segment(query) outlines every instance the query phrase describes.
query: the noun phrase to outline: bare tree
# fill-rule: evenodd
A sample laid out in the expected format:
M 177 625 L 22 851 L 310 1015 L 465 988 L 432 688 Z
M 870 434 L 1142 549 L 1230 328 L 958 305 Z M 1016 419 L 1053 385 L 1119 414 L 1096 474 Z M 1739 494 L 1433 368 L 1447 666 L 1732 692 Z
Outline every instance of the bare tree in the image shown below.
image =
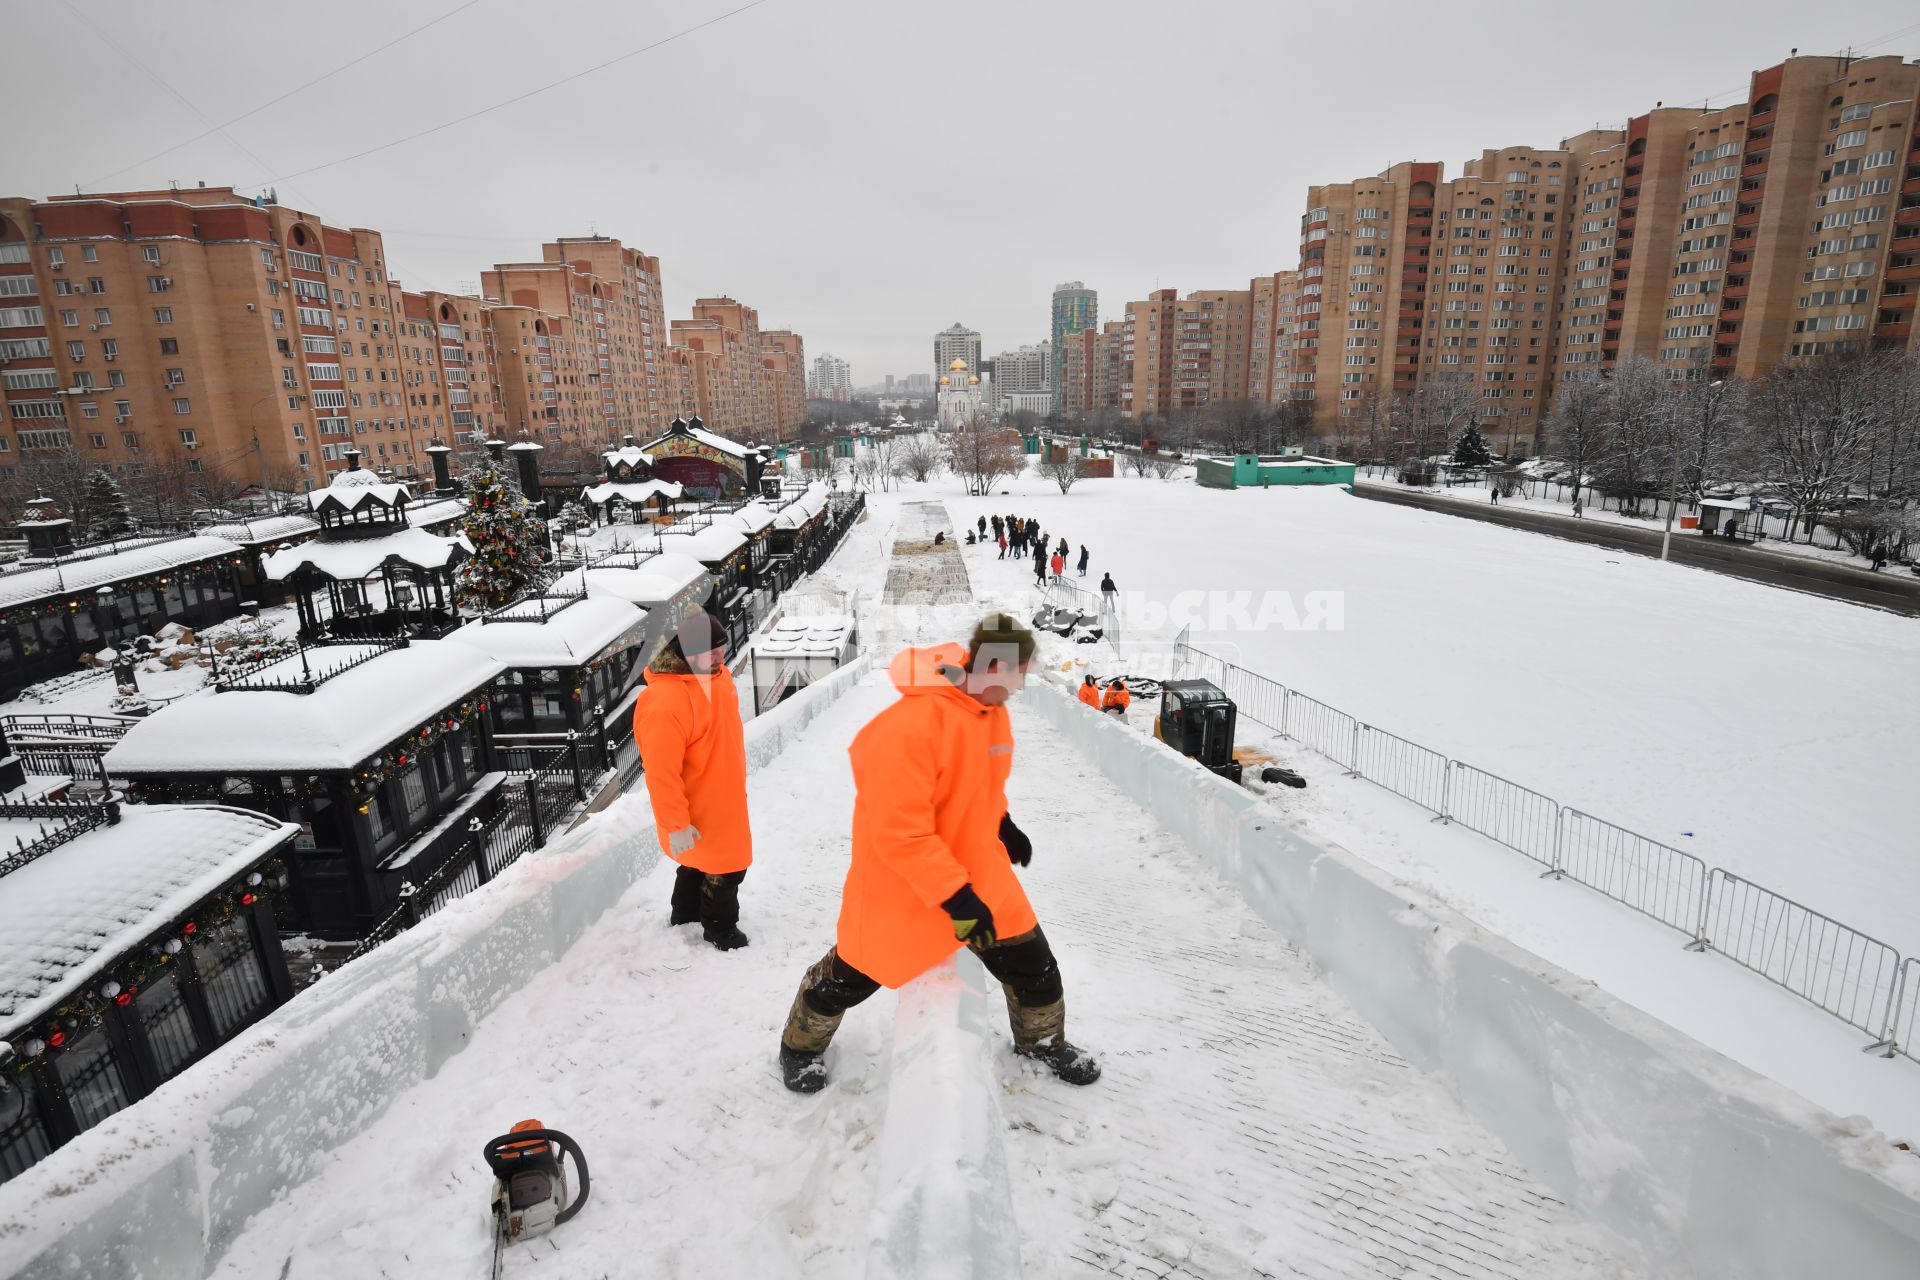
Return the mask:
M 970 495 L 988 495 L 996 483 L 1018 474 L 1026 464 L 1019 433 L 993 424 L 982 417 L 960 424 L 946 441 L 947 463 L 963 481 Z
M 1393 414 L 1406 456 L 1423 460 L 1445 451 L 1477 407 L 1479 400 L 1471 377 L 1456 371 L 1424 378 L 1409 392 L 1400 397 Z
M 1599 455 L 1597 481 L 1602 490 L 1622 502 L 1622 509 L 1637 514 L 1641 500 L 1652 495 L 1683 445 L 1680 435 L 1683 424 L 1675 411 L 1676 392 L 1663 367 L 1637 354 L 1619 361 L 1608 376 L 1608 416 L 1611 429 L 1606 446 Z
M 1080 475 L 1078 458 L 1072 448 L 1058 449 L 1051 441 L 1044 445 L 1047 451 L 1044 458 L 1036 468 L 1041 475 L 1057 484 L 1062 494 L 1066 494 Z
M 1555 451 L 1571 471 L 1573 513 L 1577 518 L 1582 512 L 1581 491 L 1598 459 L 1606 452 L 1611 433 L 1611 422 L 1608 409 L 1609 389 L 1605 379 L 1593 368 L 1563 375 L 1557 392 L 1549 428 Z
M 925 482 L 937 475 L 946 462 L 941 445 L 937 437 L 930 433 L 920 433 L 906 438 L 899 444 L 899 463 L 905 476 L 916 482 Z
M 1898 376 L 1897 356 L 1846 354 L 1779 366 L 1763 381 L 1753 398 L 1747 456 L 1751 472 L 1775 486 L 1810 539 L 1821 518 L 1840 509 L 1856 486 L 1863 483 L 1889 417 L 1881 396 L 1881 380 Z

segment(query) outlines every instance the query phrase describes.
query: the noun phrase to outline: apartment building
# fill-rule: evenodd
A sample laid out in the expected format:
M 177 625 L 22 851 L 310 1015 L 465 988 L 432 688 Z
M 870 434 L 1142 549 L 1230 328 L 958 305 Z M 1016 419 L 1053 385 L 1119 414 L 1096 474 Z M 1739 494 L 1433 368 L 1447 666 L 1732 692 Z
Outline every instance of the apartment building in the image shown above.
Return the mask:
M 1022 408 L 1036 409 L 1043 413 L 1050 412 L 1053 404 L 1053 348 L 1051 342 L 1045 341 L 1000 353 L 982 366 L 982 373 L 990 372 L 992 376 L 992 409 L 997 411 L 1010 402 L 1009 397 L 1019 397 L 1018 403 Z
M 1294 312 L 1298 287 L 1298 272 L 1282 271 L 1252 279 L 1249 286 L 1250 302 L 1247 377 L 1247 398 L 1259 404 L 1285 403 L 1291 399 L 1290 371 L 1293 357 L 1296 323 Z
M 1131 363 L 1121 385 L 1120 410 L 1129 417 L 1177 413 L 1246 396 L 1252 301 L 1251 290 L 1200 290 L 1180 299 L 1176 289 L 1157 290 L 1144 301 L 1126 303 L 1122 346 Z
M 981 370 L 981 334 L 957 322 L 934 336 L 934 364 L 931 379 L 938 386 L 938 378 L 948 376 L 953 359 L 963 360 L 967 368 L 976 372 Z
M 1051 298 L 1051 324 L 1049 344 L 1057 359 L 1050 375 L 1050 388 L 1056 408 L 1065 402 L 1064 382 L 1058 363 L 1058 357 L 1067 336 L 1094 329 L 1098 326 L 1097 292 L 1089 289 L 1080 281 L 1070 281 L 1056 287 Z
M 1055 377 L 1061 389 L 1056 408 L 1069 418 L 1085 418 L 1110 404 L 1110 367 L 1108 348 L 1112 340 L 1109 333 L 1093 327 L 1087 327 L 1065 335 L 1055 353 L 1054 365 Z M 1109 330 L 1118 327 L 1110 323 Z
M 420 474 L 432 433 L 409 420 L 384 248 L 378 232 L 335 227 L 304 211 L 239 196 L 231 188 L 200 188 L 0 202 L 0 393 L 6 404 L 6 431 L 0 431 L 0 474 L 36 454 L 65 452 L 136 478 L 152 467 L 177 466 L 189 473 L 210 470 L 286 488 L 324 483 L 348 440 L 401 475 Z
M 807 371 L 803 338 L 789 330 L 767 330 L 761 332 L 762 362 L 772 375 L 773 427 L 776 441 L 790 438 L 806 420 Z
M 844 402 L 850 399 L 852 389 L 850 364 L 829 353 L 824 353 L 814 360 L 809 383 L 809 395 L 814 398 Z

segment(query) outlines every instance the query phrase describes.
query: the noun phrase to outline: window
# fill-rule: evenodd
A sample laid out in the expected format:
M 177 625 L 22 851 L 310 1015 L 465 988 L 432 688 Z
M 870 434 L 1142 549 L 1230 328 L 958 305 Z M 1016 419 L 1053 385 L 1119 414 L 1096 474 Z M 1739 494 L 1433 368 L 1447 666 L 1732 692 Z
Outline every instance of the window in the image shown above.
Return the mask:
M 104 433 L 90 433 L 88 438 L 91 446 L 95 448 L 102 448 L 106 447 L 106 438 Z
M 189 448 L 196 448 L 198 444 L 195 429 L 181 429 L 178 433 L 181 443 Z
M 60 314 L 62 327 L 77 327 L 79 323 L 79 314 L 77 310 L 62 310 Z M 0 326 L 7 324 L 6 312 L 0 311 Z M 29 321 L 22 321 L 18 323 L 40 323 L 40 319 Z M 35 308 L 26 310 L 39 311 Z
M 92 401 L 85 401 L 80 404 L 82 418 L 90 419 L 96 419 L 99 415 L 97 403 Z
M 161 265 L 161 251 L 158 245 L 146 245 L 141 248 L 143 260 L 147 263 L 153 265 Z
M 102 326 L 110 325 L 112 322 L 110 310 L 106 308 L 96 308 L 94 313 L 95 315 L 95 323 Z
M 1865 159 L 1864 167 L 1869 169 L 1887 166 L 1893 164 L 1896 153 L 1893 149 L 1871 152 Z
M 171 367 L 166 370 L 166 386 L 173 387 L 183 385 L 186 379 L 184 369 L 175 367 Z
M 179 351 L 178 341 L 173 339 L 160 339 L 160 350 L 163 355 L 177 355 Z
M 131 405 L 129 401 L 123 400 L 115 400 L 114 405 L 116 417 L 127 418 L 131 416 Z M 130 444 L 134 443 L 132 433 L 127 433 L 124 442 Z
M 295 269 L 318 273 L 323 272 L 325 264 L 320 255 L 293 249 L 289 249 L 287 253 L 290 266 Z
M 51 248 L 46 252 L 50 268 L 57 270 L 64 268 L 65 264 L 64 248 Z
M 188 415 L 191 411 L 189 398 L 174 398 L 172 402 L 173 408 L 173 412 L 177 415 Z
M 97 247 L 91 245 L 83 246 L 82 253 L 83 261 L 87 263 L 97 263 L 99 259 Z
M 125 374 L 119 370 L 109 371 L 108 378 L 109 385 L 115 387 L 123 387 L 125 384 Z
M 171 277 L 161 276 L 148 276 L 147 281 L 149 292 L 155 293 L 164 292 L 171 288 L 172 282 Z
M 156 323 L 165 325 L 173 323 L 173 314 L 170 307 L 154 307 L 153 312 Z

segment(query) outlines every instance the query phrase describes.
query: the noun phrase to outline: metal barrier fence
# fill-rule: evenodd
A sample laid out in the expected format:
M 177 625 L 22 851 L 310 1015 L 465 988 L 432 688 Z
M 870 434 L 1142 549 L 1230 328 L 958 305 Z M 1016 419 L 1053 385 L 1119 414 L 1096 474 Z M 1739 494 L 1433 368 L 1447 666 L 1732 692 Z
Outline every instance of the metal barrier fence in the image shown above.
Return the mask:
M 1551 798 L 1459 761 L 1449 761 L 1449 778 L 1444 817 L 1512 849 L 1551 869 L 1556 865 L 1562 806 Z
M 1288 690 L 1285 695 L 1284 734 L 1300 742 L 1350 771 L 1354 769 L 1354 748 L 1359 722 L 1345 713 L 1294 690 Z
M 1448 759 L 1444 756 L 1371 725 L 1360 723 L 1357 728 L 1351 766 L 1353 772 L 1386 788 L 1441 817 L 1446 815 L 1448 774 Z
M 1743 878 L 1716 868 L 1704 933 L 1713 949 L 1871 1035 L 1890 1035 L 1893 1007 L 1898 995 L 1901 960 L 1895 949 Z
M 1556 801 L 1551 797 L 1394 735 L 1192 645 L 1188 627 L 1172 641 L 1176 667 L 1214 680 L 1239 705 L 1242 716 L 1316 751 L 1342 768 L 1535 861 L 1552 877 L 1576 881 L 1687 936 L 1689 950 L 1717 952 L 1877 1040 L 1867 1049 L 1920 1060 L 1920 957 L 1904 958 L 1890 945 L 1738 875 L 1706 865 L 1700 858 Z
M 1697 947 L 1703 945 L 1703 922 L 1708 892 L 1709 869 L 1699 858 L 1568 806 L 1562 810 L 1559 849 L 1552 874 L 1571 878 L 1687 935 Z

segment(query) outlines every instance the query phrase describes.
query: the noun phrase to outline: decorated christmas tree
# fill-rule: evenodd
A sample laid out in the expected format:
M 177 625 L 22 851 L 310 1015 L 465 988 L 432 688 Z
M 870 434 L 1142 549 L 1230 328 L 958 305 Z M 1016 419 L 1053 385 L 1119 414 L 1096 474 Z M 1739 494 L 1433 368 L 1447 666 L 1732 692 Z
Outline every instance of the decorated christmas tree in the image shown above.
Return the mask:
M 523 594 L 539 572 L 548 555 L 544 525 L 536 509 L 510 480 L 504 464 L 485 456 L 468 468 L 464 477 L 468 508 L 463 530 L 473 547 L 473 555 L 459 566 L 456 581 L 459 603 L 488 610 L 506 604 Z
M 1452 459 L 1455 464 L 1472 467 L 1486 467 L 1493 461 L 1491 450 L 1485 441 L 1475 420 L 1470 420 L 1456 443 Z
M 84 508 L 86 519 L 86 535 L 89 540 L 116 538 L 131 533 L 134 526 L 131 510 L 123 492 L 106 467 L 97 467 L 88 474 L 85 484 Z

